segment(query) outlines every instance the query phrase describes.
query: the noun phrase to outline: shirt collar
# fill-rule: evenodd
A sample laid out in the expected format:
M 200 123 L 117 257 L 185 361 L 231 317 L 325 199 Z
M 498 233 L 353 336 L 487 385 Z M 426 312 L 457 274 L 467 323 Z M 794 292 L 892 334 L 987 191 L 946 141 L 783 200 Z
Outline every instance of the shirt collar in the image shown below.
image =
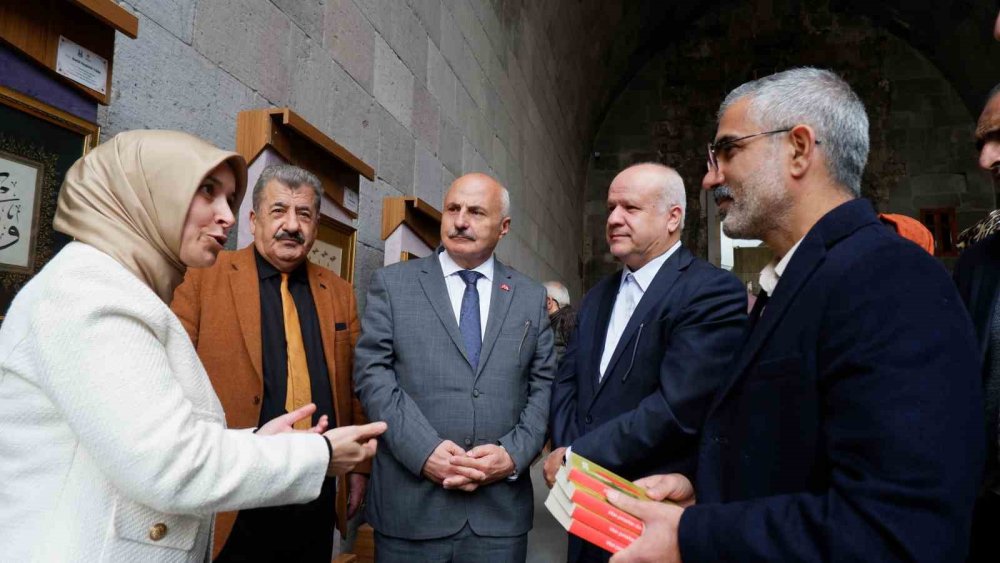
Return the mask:
M 443 274 L 445 278 L 455 274 L 460 271 L 466 269 L 459 265 L 451 258 L 446 249 L 444 249 L 438 255 Z M 494 268 L 494 255 L 491 254 L 489 258 L 478 266 L 471 270 L 478 272 L 489 282 L 493 282 Z
M 281 272 L 269 262 L 257 251 L 256 247 L 253 248 L 259 280 L 267 279 L 271 277 L 280 276 Z M 290 273 L 290 279 L 295 280 L 302 280 L 307 279 L 307 269 L 306 260 Z
M 798 240 L 793 246 L 780 260 L 774 259 L 762 270 L 759 276 L 759 284 L 762 290 L 772 296 L 775 289 L 781 276 L 785 270 L 792 257 L 804 238 Z
M 663 265 L 681 245 L 679 239 L 672 247 L 662 254 L 653 259 L 637 270 L 633 272 L 627 267 L 623 270 L 621 281 L 622 285 L 624 285 L 627 274 L 631 273 L 641 291 L 644 293 L 655 277 Z

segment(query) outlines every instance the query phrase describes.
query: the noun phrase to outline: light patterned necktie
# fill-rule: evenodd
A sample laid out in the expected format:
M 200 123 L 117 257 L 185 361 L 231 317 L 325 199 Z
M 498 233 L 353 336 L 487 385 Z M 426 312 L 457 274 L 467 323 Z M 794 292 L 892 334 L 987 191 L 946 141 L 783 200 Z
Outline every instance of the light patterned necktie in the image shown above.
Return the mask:
M 290 412 L 311 402 L 311 394 L 310 379 L 298 313 L 292 296 L 288 287 L 288 273 L 281 273 L 281 293 L 287 352 L 287 382 L 285 410 Z M 304 430 L 308 429 L 312 426 L 311 417 L 307 417 L 293 424 L 295 429 Z

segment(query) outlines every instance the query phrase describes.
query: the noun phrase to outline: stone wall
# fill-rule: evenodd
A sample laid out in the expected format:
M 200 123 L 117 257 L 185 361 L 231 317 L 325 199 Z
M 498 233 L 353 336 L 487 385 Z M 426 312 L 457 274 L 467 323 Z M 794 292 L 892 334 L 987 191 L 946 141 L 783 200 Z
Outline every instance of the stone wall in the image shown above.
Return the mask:
M 439 207 L 449 182 L 465 172 L 482 171 L 498 177 L 512 192 L 513 230 L 497 251 L 503 260 L 536 279 L 563 279 L 578 295 L 583 201 L 579 190 L 585 169 L 586 119 L 577 119 L 587 102 L 580 86 L 590 68 L 585 56 L 568 65 L 556 58 L 574 49 L 566 34 L 583 26 L 584 14 L 576 10 L 564 16 L 559 7 L 571 0 L 541 3 L 487 0 L 121 0 L 141 20 L 138 40 L 117 39 L 112 102 L 99 115 L 104 139 L 122 130 L 141 128 L 176 128 L 197 134 L 224 148 L 234 148 L 236 114 L 243 109 L 288 105 L 377 170 L 375 182 L 361 181 L 355 287 L 361 301 L 372 271 L 384 262 L 380 236 L 381 198 L 414 194 Z M 577 23 L 560 33 L 549 33 L 556 21 Z
M 646 63 L 609 108 L 595 138 L 587 174 L 584 231 L 584 285 L 588 287 L 618 267 L 604 240 L 606 190 L 616 172 L 634 162 L 657 161 L 676 167 L 684 178 L 688 193 L 688 214 L 684 242 L 703 257 L 708 255 L 709 234 L 700 183 L 705 171 L 706 145 L 715 134 L 715 112 L 727 92 L 747 80 L 790 67 L 808 65 L 832 68 L 847 79 L 865 102 L 870 117 L 872 146 L 863 191 L 880 210 L 916 216 L 919 207 L 956 206 L 960 229 L 970 225 L 994 205 L 994 194 L 988 178 L 976 169 L 972 139 L 975 120 L 942 73 L 905 42 L 860 16 L 831 11 L 826 2 L 806 3 L 787 0 L 760 3 L 742 2 L 727 10 L 709 11 Z

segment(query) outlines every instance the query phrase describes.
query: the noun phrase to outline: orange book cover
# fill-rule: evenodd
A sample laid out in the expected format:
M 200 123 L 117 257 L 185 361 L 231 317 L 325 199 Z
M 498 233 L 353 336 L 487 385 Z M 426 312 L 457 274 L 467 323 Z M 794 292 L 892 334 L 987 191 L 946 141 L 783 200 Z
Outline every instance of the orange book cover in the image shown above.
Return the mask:
M 590 510 L 584 505 L 573 502 L 560 485 L 552 488 L 549 496 L 553 498 L 572 519 L 577 520 L 613 538 L 629 543 L 637 538 L 642 533 L 642 522 L 628 514 L 629 523 L 624 525 L 615 520 L 606 517 L 601 513 L 607 513 L 601 505 L 613 510 L 617 509 L 580 490 L 575 491 L 574 496 L 582 499 L 598 510 Z
M 593 513 L 638 535 L 643 531 L 643 524 L 641 520 L 625 512 L 602 500 L 585 489 L 570 486 L 568 491 L 564 481 L 556 485 L 563 488 L 563 492 L 569 497 L 569 501 L 588 510 Z
M 568 466 L 571 470 L 576 470 L 588 477 L 597 481 L 602 485 L 607 486 L 641 500 L 651 500 L 646 494 L 644 490 L 630 481 L 599 465 L 571 451 L 568 457 Z M 582 483 L 589 488 L 602 493 L 602 489 L 597 485 L 593 486 Z
M 573 517 L 567 512 L 561 502 L 551 492 L 545 502 L 545 506 L 562 527 L 572 534 L 584 540 L 612 553 L 616 553 L 624 549 L 630 544 L 631 540 L 612 537 Z

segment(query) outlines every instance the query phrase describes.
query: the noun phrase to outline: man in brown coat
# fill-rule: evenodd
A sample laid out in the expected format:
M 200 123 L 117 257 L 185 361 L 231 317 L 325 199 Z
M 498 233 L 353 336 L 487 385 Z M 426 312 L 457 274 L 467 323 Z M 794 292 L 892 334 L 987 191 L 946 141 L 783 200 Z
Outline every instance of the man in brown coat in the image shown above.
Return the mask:
M 207 269 L 189 269 L 184 283 L 175 291 L 172 308 L 187 330 L 220 399 L 230 428 L 252 428 L 310 402 L 318 406 L 311 420 L 300 421 L 304 428 L 323 422 L 343 426 L 367 422 L 352 386 L 353 351 L 360 329 L 352 286 L 332 272 L 306 260 L 317 234 L 321 184 L 313 174 L 291 165 L 267 167 L 254 187 L 250 224 L 254 245 L 234 252 L 221 252 L 215 265 Z M 318 499 L 308 504 L 263 508 L 218 515 L 213 554 L 217 561 L 330 561 L 335 524 L 344 533 L 346 520 L 355 514 L 364 496 L 370 465 L 358 467 L 338 491 L 334 480 L 328 478 Z

